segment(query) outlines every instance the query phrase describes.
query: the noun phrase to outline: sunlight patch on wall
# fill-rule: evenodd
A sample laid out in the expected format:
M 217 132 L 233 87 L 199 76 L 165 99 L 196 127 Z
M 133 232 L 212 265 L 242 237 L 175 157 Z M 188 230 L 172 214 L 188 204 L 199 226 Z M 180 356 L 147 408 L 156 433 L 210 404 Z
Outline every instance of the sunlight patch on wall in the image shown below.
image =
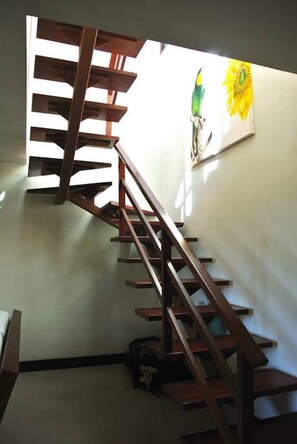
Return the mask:
M 190 165 L 185 172 L 185 178 L 181 183 L 178 190 L 175 202 L 175 208 L 180 208 L 181 213 L 181 220 L 183 221 L 185 217 L 191 216 L 193 203 L 192 182 L 192 169 Z
M 215 171 L 218 166 L 219 162 L 219 160 L 214 160 L 216 161 L 213 161 L 204 166 L 203 171 L 204 184 L 205 184 L 211 172 Z
M 2 207 L 2 202 L 4 202 L 6 195 L 6 191 L 4 191 L 0 193 L 0 210 Z
M 1 192 L 0 197 L 0 202 L 3 202 L 6 196 L 6 191 L 2 191 L 4 192 Z

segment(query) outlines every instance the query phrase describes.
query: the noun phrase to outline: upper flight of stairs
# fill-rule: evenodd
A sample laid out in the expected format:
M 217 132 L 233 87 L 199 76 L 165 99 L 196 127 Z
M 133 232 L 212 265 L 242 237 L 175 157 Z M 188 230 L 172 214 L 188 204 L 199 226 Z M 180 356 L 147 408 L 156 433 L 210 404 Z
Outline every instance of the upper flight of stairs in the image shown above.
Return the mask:
M 32 97 L 32 111 L 37 113 L 56 114 L 68 120 L 68 130 L 40 127 L 32 127 L 30 131 L 30 141 L 46 143 L 54 143 L 65 151 L 68 135 L 72 133 L 71 145 L 64 155 L 64 159 L 53 158 L 42 156 L 41 151 L 39 156 L 31 156 L 29 160 L 28 177 L 54 174 L 60 177 L 60 185 L 56 187 L 40 187 L 27 191 L 31 193 L 58 194 L 65 182 L 67 187 L 67 175 L 72 176 L 78 172 L 111 167 L 111 162 L 85 161 L 79 160 L 65 161 L 70 150 L 77 150 L 86 146 L 96 148 L 113 148 L 120 138 L 112 134 L 111 123 L 120 121 L 127 111 L 127 107 L 116 105 L 117 92 L 127 93 L 137 77 L 138 74 L 124 70 L 126 57 L 136 57 L 144 44 L 143 40 L 98 30 L 96 36 L 94 49 L 110 54 L 110 62 L 108 67 L 104 66 L 90 65 L 90 70 L 87 82 L 83 88 L 99 88 L 106 91 L 106 101 L 96 101 L 84 100 L 81 113 L 80 120 L 95 119 L 106 122 L 106 132 L 102 134 L 81 132 L 75 133 L 75 110 L 72 110 L 72 99 L 53 95 L 34 93 Z M 35 58 L 34 78 L 64 83 L 73 86 L 73 101 L 77 90 L 82 87 L 79 83 L 79 67 L 84 61 L 82 54 L 78 62 L 38 55 Z M 77 26 L 38 18 L 37 38 L 70 45 L 81 46 L 85 43 L 84 28 Z M 84 201 L 78 201 L 79 206 L 88 205 L 88 210 L 99 217 L 103 214 L 92 207 L 96 195 L 106 189 L 112 183 L 105 180 L 101 181 L 99 172 L 97 184 L 85 184 L 69 186 L 68 191 L 70 200 L 75 200 L 74 192 L 77 200 L 81 197 Z M 111 221 L 112 217 L 107 208 L 104 212 L 104 217 L 110 221 L 111 225 L 118 226 Z

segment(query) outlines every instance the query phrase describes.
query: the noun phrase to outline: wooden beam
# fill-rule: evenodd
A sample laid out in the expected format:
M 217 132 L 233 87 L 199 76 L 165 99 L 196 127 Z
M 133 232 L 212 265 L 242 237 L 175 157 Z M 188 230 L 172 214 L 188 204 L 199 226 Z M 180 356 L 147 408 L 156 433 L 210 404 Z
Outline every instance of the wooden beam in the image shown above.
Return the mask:
M 89 200 L 84 198 L 80 195 L 76 193 L 70 192 L 69 195 L 69 201 L 75 204 L 81 208 L 87 211 L 91 214 L 104 221 L 114 227 L 118 229 L 118 225 L 111 216 L 106 213 L 103 209 L 96 206 L 95 206 L 93 202 Z
M 63 204 L 67 198 L 69 190 L 69 185 L 73 167 L 74 158 L 78 140 L 80 123 L 82 118 L 85 96 L 89 81 L 92 57 L 97 37 L 97 30 L 90 28 L 83 28 L 81 40 L 79 58 L 73 92 L 73 96 L 70 111 L 69 121 L 64 153 L 64 156 L 61 173 L 60 184 L 56 197 L 56 204 Z

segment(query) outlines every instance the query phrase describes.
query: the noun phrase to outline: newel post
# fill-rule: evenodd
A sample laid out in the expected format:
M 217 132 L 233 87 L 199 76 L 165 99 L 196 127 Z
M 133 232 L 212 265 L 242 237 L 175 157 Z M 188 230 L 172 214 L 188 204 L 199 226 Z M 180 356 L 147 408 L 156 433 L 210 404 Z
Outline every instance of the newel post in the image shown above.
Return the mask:
M 238 400 L 238 440 L 239 444 L 254 444 L 254 377 L 254 373 L 253 369 L 242 354 L 241 352 L 238 352 L 237 360 L 238 374 L 239 399 Z
M 120 156 L 119 157 L 119 162 L 118 166 L 119 174 L 119 236 L 125 236 L 127 232 L 127 229 L 125 220 L 123 216 L 122 210 L 125 209 L 126 204 L 125 203 L 125 198 L 126 196 L 124 187 L 122 183 L 125 179 L 125 165 Z
M 163 227 L 161 230 L 162 257 L 161 279 L 162 287 L 162 340 L 163 350 L 166 354 L 172 351 L 172 347 L 173 335 L 171 325 L 168 318 L 167 312 L 167 308 L 172 306 L 172 286 L 171 279 L 167 270 L 166 261 L 171 261 L 171 253 L 172 245 L 171 241 Z

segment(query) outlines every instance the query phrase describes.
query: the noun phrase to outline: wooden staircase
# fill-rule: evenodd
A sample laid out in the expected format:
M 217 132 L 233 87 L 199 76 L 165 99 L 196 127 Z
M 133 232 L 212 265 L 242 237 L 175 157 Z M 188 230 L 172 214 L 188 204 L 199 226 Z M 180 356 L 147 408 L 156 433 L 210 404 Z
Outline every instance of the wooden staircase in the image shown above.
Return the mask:
M 80 46 L 80 57 L 78 63 L 37 56 L 34 77 L 68 83 L 73 87 L 73 99 L 34 93 L 32 107 L 33 111 L 58 114 L 68 120 L 68 131 L 31 127 L 31 140 L 47 143 L 55 143 L 65 151 L 63 159 L 31 156 L 29 163 L 29 176 L 55 174 L 60 178 L 60 186 L 32 189 L 27 192 L 34 193 L 56 194 L 56 204 L 62 204 L 66 199 L 118 229 L 118 235 L 112 238 L 111 242 L 134 243 L 140 257 L 119 257 L 118 262 L 131 265 L 143 264 L 148 275 L 148 280 L 127 280 L 126 285 L 138 289 L 154 289 L 159 299 L 159 306 L 135 309 L 136 315 L 150 322 L 161 322 L 162 342 L 150 343 L 151 349 L 158 355 L 168 359 L 184 357 L 193 375 L 193 380 L 169 384 L 162 389 L 184 410 L 208 407 L 217 425 L 217 431 L 185 436 L 184 442 L 190 444 L 256 444 L 270 442 L 280 442 L 286 427 L 291 427 L 297 416 L 290 415 L 269 421 L 255 421 L 253 405 L 255 398 L 297 390 L 297 378 L 276 369 L 262 367 L 268 363 L 262 349 L 275 346 L 274 341 L 248 332 L 239 316 L 251 315 L 251 309 L 229 304 L 220 288 L 232 284 L 228 279 L 211 277 L 206 268 L 215 259 L 207 257 L 198 258 L 189 245 L 199 240 L 195 237 L 183 237 L 179 230 L 184 225 L 179 222 L 173 222 L 152 192 L 119 143 L 119 138 L 112 135 L 112 123 L 120 120 L 128 109 L 115 104 L 118 91 L 127 92 L 137 75 L 123 70 L 126 56 L 136 57 L 144 43 L 140 40 L 101 31 L 39 19 L 37 36 L 41 38 Z M 94 197 L 112 183 L 100 180 L 100 169 L 111 166 L 107 163 L 75 160 L 75 151 L 84 146 L 91 146 L 95 148 L 115 148 L 119 156 L 119 202 L 110 201 L 99 209 L 94 202 Z M 78 132 L 80 122 L 85 119 L 97 119 L 106 121 L 106 131 L 103 135 Z M 98 183 L 70 185 L 70 177 L 78 172 L 98 169 Z M 152 210 L 142 210 L 124 177 L 127 170 Z M 85 101 L 85 91 L 90 86 L 107 90 L 107 103 Z M 111 52 L 109 68 L 91 66 L 93 49 Z M 226 326 L 228 334 L 216 337 L 211 334 L 207 324 L 218 316 Z M 235 407 L 237 414 L 237 427 L 230 427 L 223 408 L 226 403 Z M 195 305 L 191 296 L 199 289 L 203 290 L 209 301 L 209 305 Z M 237 354 L 237 371 L 233 374 L 226 360 L 235 353 Z M 208 375 L 203 363 L 205 359 L 211 363 L 216 377 Z M 186 267 L 193 276 L 189 279 L 181 279 L 178 272 Z M 278 435 L 278 441 L 272 439 Z
M 217 423 L 218 431 L 193 434 L 183 437 L 183 442 L 195 444 L 219 443 L 232 444 L 254 444 L 265 443 L 267 439 L 275 443 L 269 427 L 277 428 L 278 420 L 264 421 L 257 421 L 254 416 L 253 404 L 256 398 L 297 390 L 297 378 L 277 369 L 263 367 L 268 361 L 261 350 L 277 346 L 271 339 L 248 333 L 238 316 L 251 315 L 251 309 L 229 304 L 221 292 L 219 287 L 232 284 L 228 279 L 211 278 L 205 267 L 213 262 L 213 258 L 198 258 L 193 252 L 189 243 L 178 230 L 179 224 L 172 222 L 168 215 L 159 203 L 118 142 L 115 147 L 120 157 L 120 180 L 119 191 L 120 201 L 119 236 L 110 240 L 114 242 L 134 242 L 140 257 L 118 257 L 118 262 L 132 265 L 143 264 L 149 276 L 148 280 L 126 280 L 126 285 L 139 289 L 154 288 L 160 300 L 160 307 L 140 308 L 135 309 L 135 314 L 150 322 L 158 321 L 162 323 L 162 342 L 151 342 L 147 345 L 160 357 L 167 359 L 185 357 L 194 379 L 163 385 L 162 390 L 169 396 L 184 410 L 190 410 L 208 407 Z M 132 176 L 159 220 L 158 233 L 139 207 L 125 180 L 125 168 Z M 221 336 L 212 336 L 206 326 L 217 316 L 223 319 L 229 333 Z M 143 227 L 140 235 L 137 231 L 139 225 L 132 221 L 125 209 L 125 194 L 129 198 Z M 224 407 L 227 403 L 236 409 L 238 427 L 230 427 L 224 413 Z M 210 304 L 194 306 L 191 297 L 198 289 L 202 289 L 209 298 Z M 236 352 L 237 357 L 237 372 L 232 373 L 225 361 Z M 177 273 L 186 266 L 191 272 L 194 278 L 182 280 Z M 284 424 L 292 424 L 297 416 L 288 414 L 286 418 L 280 417 L 280 427 L 284 430 Z M 208 370 L 203 361 L 211 362 L 215 376 L 207 374 Z M 178 253 L 177 257 L 172 255 L 173 246 Z M 189 242 L 197 242 L 198 238 L 189 238 Z M 181 328 L 179 321 L 185 324 L 185 329 Z
M 78 172 L 111 167 L 111 163 L 86 160 L 75 160 L 75 152 L 85 146 L 95 148 L 113 148 L 119 137 L 112 135 L 112 123 L 120 121 L 127 111 L 127 107 L 117 105 L 116 101 L 118 92 L 126 93 L 137 78 L 137 74 L 123 70 L 127 57 L 137 57 L 145 41 L 126 36 L 47 20 L 38 19 L 37 38 L 64 44 L 79 46 L 80 53 L 78 62 L 37 55 L 35 59 L 34 78 L 66 83 L 73 87 L 73 98 L 59 97 L 52 95 L 34 93 L 32 99 L 32 111 L 37 113 L 54 114 L 61 116 L 68 121 L 68 129 L 64 130 L 52 128 L 31 127 L 30 134 L 30 140 L 44 143 L 54 143 L 64 151 L 63 159 L 39 156 L 30 156 L 28 177 L 56 174 L 61 179 L 58 187 L 41 187 L 28 190 L 29 193 L 52 194 L 56 196 L 56 203 L 61 204 L 67 199 L 74 201 L 78 205 L 82 207 L 116 227 L 117 223 L 104 207 L 101 212 L 94 206 L 94 197 L 112 185 L 111 181 L 100 181 L 100 173 L 97 183 L 84 183 L 77 185 L 70 185 L 70 178 Z M 80 132 L 80 122 L 87 119 L 96 119 L 106 122 L 104 134 Z M 109 67 L 92 65 L 92 58 L 94 49 L 110 53 Z M 102 102 L 85 100 L 86 90 L 91 87 L 106 90 L 106 101 Z

